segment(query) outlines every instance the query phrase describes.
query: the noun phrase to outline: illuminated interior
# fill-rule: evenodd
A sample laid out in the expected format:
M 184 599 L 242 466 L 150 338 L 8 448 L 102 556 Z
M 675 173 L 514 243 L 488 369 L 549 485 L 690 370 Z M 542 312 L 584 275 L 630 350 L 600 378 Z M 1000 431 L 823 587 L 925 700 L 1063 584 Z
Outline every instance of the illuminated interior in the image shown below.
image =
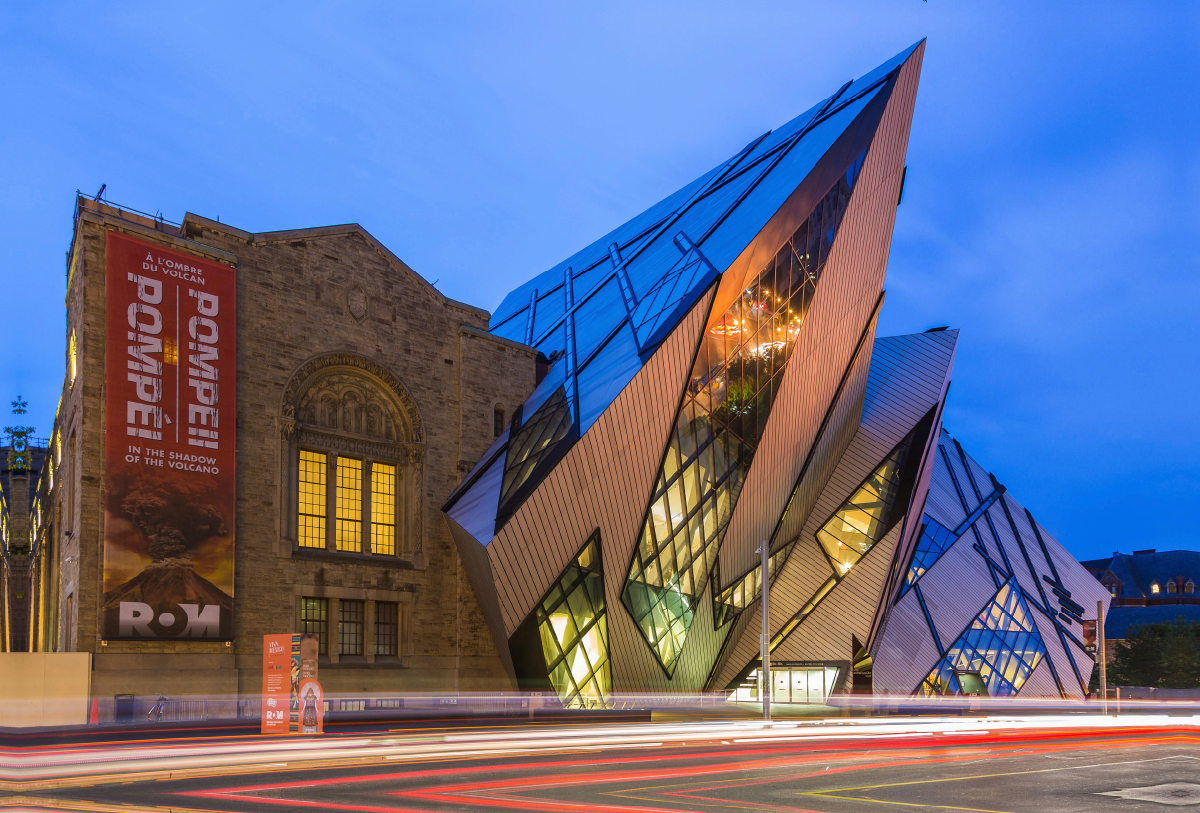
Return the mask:
M 395 554 L 396 479 L 396 466 L 377 462 L 371 466 L 371 553 L 376 554 L 391 555 Z
M 885 533 L 900 486 L 900 481 L 911 443 L 910 435 L 880 465 L 817 533 L 817 538 L 836 575 L 840 577 L 846 574 Z
M 761 273 L 708 329 L 699 349 L 630 566 L 621 598 L 666 672 L 672 675 L 708 579 L 716 561 L 720 538 L 730 518 L 783 377 L 786 363 L 815 293 L 817 283 L 866 155 L 863 151 Z
M 362 552 L 362 460 L 343 456 L 338 456 L 336 460 L 336 509 L 335 546 L 338 551 Z
M 915 694 L 923 696 L 958 694 L 962 691 L 957 673 L 977 673 L 985 686 L 990 697 L 1016 695 L 1046 653 L 1046 648 L 1031 618 L 1019 587 L 1011 579 L 1000 590 L 957 641 L 950 647 L 945 656 L 916 689 Z
M 298 546 L 308 548 L 324 548 L 326 544 L 326 480 L 327 454 L 305 450 L 301 450 L 299 462 L 298 491 Z
M 588 541 L 537 608 L 537 622 L 549 680 L 566 708 L 602 708 L 611 694 L 612 683 L 608 647 L 606 608 L 600 557 L 600 541 L 598 531 Z

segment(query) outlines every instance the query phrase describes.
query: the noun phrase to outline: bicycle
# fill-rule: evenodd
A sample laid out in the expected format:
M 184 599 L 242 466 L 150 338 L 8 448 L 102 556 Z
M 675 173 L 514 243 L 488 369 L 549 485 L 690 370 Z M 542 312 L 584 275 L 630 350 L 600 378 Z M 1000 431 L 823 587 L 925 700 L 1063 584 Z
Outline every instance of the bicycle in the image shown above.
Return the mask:
M 148 710 L 147 719 L 148 723 L 155 723 L 160 722 L 165 711 L 165 705 L 168 700 L 166 696 L 159 694 L 156 703 Z

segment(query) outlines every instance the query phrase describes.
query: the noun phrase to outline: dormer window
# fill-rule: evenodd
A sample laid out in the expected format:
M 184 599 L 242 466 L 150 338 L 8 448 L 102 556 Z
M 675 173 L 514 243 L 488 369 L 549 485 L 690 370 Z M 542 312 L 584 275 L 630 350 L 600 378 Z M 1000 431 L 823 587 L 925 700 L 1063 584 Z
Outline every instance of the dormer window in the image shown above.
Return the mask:
M 1109 584 L 1109 590 L 1112 597 L 1114 598 L 1118 597 L 1119 592 L 1119 588 L 1118 583 L 1114 582 Z
M 1195 590 L 1195 583 L 1190 579 L 1184 584 L 1184 593 L 1190 594 L 1194 594 Z
M 1172 580 L 1167 582 L 1167 594 L 1175 594 L 1177 591 L 1177 586 L 1174 580 Z
M 1156 582 L 1152 582 L 1150 586 L 1150 590 L 1151 594 L 1156 595 L 1160 593 L 1160 585 Z

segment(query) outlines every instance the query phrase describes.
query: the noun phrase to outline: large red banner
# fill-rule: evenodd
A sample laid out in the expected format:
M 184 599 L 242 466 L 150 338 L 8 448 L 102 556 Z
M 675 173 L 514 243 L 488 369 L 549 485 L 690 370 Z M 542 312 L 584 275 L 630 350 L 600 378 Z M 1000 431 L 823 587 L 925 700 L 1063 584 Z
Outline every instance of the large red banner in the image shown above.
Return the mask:
M 103 613 L 106 639 L 162 639 L 231 640 L 233 630 L 236 428 L 236 269 L 110 231 L 107 236 L 105 453 Z

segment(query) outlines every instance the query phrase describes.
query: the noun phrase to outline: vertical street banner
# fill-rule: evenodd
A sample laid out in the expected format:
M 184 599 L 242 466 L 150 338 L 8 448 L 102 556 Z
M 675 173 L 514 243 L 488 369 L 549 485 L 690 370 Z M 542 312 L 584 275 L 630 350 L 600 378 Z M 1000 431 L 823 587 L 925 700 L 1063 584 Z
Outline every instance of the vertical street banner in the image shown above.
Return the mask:
M 293 635 L 289 634 L 264 635 L 263 657 L 261 734 L 288 734 L 290 727 L 290 710 L 292 698 L 292 649 Z
M 290 706 L 291 712 L 289 733 L 323 733 L 324 702 L 323 692 L 317 678 L 319 650 L 319 636 L 314 633 L 292 634 L 292 668 Z
M 1082 620 L 1082 633 L 1085 651 L 1094 654 L 1097 650 L 1096 640 L 1097 636 L 1097 624 L 1096 620 Z
M 107 639 L 231 640 L 233 629 L 236 427 L 236 269 L 109 231 L 106 248 L 106 328 L 103 634 Z
M 261 734 L 274 734 L 323 733 L 324 703 L 323 689 L 317 679 L 319 640 L 316 634 L 267 634 L 263 640 L 263 660 Z

